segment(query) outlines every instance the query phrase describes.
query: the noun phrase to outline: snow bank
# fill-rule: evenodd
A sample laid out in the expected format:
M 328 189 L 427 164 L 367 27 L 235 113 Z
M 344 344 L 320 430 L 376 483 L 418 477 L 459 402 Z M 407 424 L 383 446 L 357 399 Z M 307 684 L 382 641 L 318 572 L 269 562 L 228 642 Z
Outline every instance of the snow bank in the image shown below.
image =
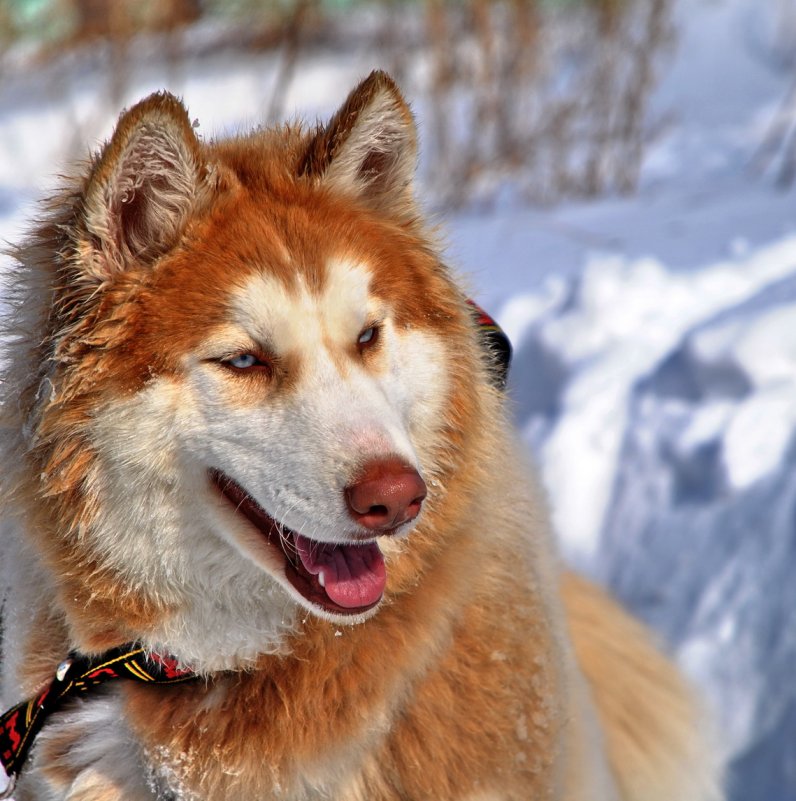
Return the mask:
M 531 295 L 510 301 L 497 317 L 508 320 L 520 364 L 526 347 L 545 352 L 566 374 L 557 417 L 542 442 L 540 451 L 557 527 L 573 557 L 581 560 L 595 558 L 628 423 L 629 402 L 633 388 L 665 359 L 688 333 L 723 310 L 732 309 L 796 271 L 796 237 L 789 237 L 738 260 L 710 266 L 692 274 L 674 274 L 653 259 L 630 261 L 617 258 L 592 259 L 568 294 L 558 289 L 560 312 L 551 314 L 549 297 Z M 732 480 L 740 489 L 781 464 L 790 432 L 796 423 L 796 373 L 794 358 L 796 323 L 789 305 L 770 315 L 747 317 L 729 331 L 730 341 L 723 341 L 724 358 L 735 360 L 748 375 L 755 391 L 727 420 L 725 456 Z M 537 376 L 523 372 L 513 379 L 514 394 L 523 396 Z M 533 442 L 540 421 L 534 416 L 520 421 Z M 711 362 L 707 334 L 700 341 L 707 365 Z M 518 313 L 525 313 L 525 329 L 517 323 Z

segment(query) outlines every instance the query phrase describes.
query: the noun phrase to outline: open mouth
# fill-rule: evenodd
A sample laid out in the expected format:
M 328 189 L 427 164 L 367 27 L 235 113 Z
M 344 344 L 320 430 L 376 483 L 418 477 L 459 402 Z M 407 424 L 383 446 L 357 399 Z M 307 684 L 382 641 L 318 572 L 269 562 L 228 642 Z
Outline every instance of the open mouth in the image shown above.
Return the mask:
M 284 570 L 287 580 L 304 599 L 326 611 L 341 615 L 354 615 L 363 613 L 375 607 L 382 598 L 386 582 L 386 571 L 382 554 L 376 542 L 343 545 L 312 540 L 277 523 L 240 485 L 220 471 L 211 469 L 210 478 L 223 497 L 260 532 L 267 544 L 284 557 Z

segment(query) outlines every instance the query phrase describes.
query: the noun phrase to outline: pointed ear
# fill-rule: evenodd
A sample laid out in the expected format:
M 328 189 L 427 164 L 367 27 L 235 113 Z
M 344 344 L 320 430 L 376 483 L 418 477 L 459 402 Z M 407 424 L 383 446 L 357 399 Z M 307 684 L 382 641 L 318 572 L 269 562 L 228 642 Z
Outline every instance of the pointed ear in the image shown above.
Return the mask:
M 79 228 L 85 232 L 86 240 L 80 244 L 83 267 L 91 280 L 105 281 L 115 273 L 137 265 L 150 263 L 179 243 L 190 213 L 209 191 L 208 170 L 203 160 L 201 148 L 184 107 L 179 100 L 167 93 L 156 93 L 122 114 L 113 135 L 96 162 L 86 184 Z
M 312 139 L 300 167 L 301 174 L 317 178 L 321 184 L 358 198 L 375 210 L 404 219 L 414 217 L 416 213 L 413 186 L 417 157 L 417 139 L 414 119 L 408 106 L 392 78 L 382 71 L 374 71 L 353 91 L 326 127 L 319 130 Z

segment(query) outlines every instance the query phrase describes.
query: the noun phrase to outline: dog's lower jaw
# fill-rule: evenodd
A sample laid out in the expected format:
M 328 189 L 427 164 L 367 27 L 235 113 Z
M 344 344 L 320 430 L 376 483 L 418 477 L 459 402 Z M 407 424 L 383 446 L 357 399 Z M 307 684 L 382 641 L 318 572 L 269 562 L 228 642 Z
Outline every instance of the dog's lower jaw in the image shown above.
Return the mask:
M 259 565 L 234 551 L 225 543 L 219 543 L 224 556 L 214 564 L 193 577 L 190 593 L 186 591 L 175 605 L 175 611 L 162 619 L 139 638 L 143 644 L 157 652 L 171 654 L 198 673 L 208 675 L 218 671 L 251 669 L 268 656 L 285 656 L 290 653 L 291 641 L 307 622 L 318 617 L 339 627 L 359 624 L 378 613 L 379 604 L 360 614 L 335 615 L 305 600 L 286 580 L 279 582 Z M 206 537 L 218 540 L 218 533 L 208 529 Z M 229 578 L 223 575 L 225 570 L 230 572 Z
M 249 556 L 295 597 L 298 602 L 312 613 L 340 623 L 363 620 L 381 601 L 386 580 L 383 556 L 376 541 L 361 542 L 331 543 L 307 538 L 279 523 L 237 482 L 216 468 L 209 471 L 211 488 L 222 498 L 228 512 L 234 513 L 237 535 L 233 532 L 233 542 L 245 556 Z

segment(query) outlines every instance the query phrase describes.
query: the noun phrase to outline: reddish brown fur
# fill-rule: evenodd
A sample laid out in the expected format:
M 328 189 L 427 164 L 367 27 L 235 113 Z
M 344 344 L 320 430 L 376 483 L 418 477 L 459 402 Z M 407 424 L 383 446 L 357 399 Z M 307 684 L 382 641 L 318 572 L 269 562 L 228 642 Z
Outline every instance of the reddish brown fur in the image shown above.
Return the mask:
M 464 299 L 441 264 L 405 185 L 393 202 L 376 188 L 357 198 L 328 188 L 323 179 L 373 99 L 387 91 L 399 119 L 412 117 L 390 78 L 378 73 L 364 83 L 327 127 L 310 133 L 292 127 L 205 146 L 197 140 L 179 103 L 158 95 L 123 116 L 117 135 L 81 185 L 58 200 L 58 210 L 18 254 L 28 271 L 20 277 L 20 297 L 54 297 L 54 308 L 29 309 L 37 336 L 28 353 L 40 371 L 31 379 L 20 365 L 12 376 L 15 404 L 6 404 L 6 427 L 36 431 L 32 445 L 19 434 L 16 464 L 5 481 L 57 586 L 59 613 L 37 617 L 49 642 L 32 674 L 43 682 L 57 656 L 72 647 L 96 652 L 132 639 L 143 639 L 171 610 L 146 586 L 134 586 L 105 565 L 82 534 L 100 520 L 102 499 L 92 493 L 91 477 L 104 467 L 86 435 L 95 409 L 143 389 L 154 376 L 180 379 L 184 358 L 229 320 L 229 289 L 262 272 L 294 291 L 299 277 L 308 290 L 321 293 L 333 258 L 367 262 L 375 273 L 371 292 L 392 302 L 395 327 L 435 333 L 448 368 L 447 398 L 425 481 L 432 487 L 417 529 L 390 557 L 385 605 L 366 624 L 342 630 L 312 617 L 301 624 L 282 657 L 263 656 L 250 671 L 210 674 L 203 682 L 177 687 L 124 686 L 123 691 L 129 722 L 156 768 L 179 769 L 180 780 L 203 798 L 272 798 L 275 782 L 288 797 L 312 796 L 311 788 L 342 801 L 562 799 L 569 739 L 582 725 L 573 717 L 556 568 L 546 551 L 543 511 L 521 485 L 501 397 L 489 385 L 488 370 Z M 154 113 L 182 144 L 183 169 L 202 183 L 189 210 L 173 207 L 173 247 L 160 240 L 130 257 L 116 232 L 102 241 L 83 220 L 88 195 L 112 173 L 131 135 Z M 626 728 L 628 695 L 605 701 L 601 650 L 591 638 L 592 620 L 574 616 L 571 631 L 608 726 Z M 248 379 L 244 404 L 293 388 L 297 365 L 276 360 L 272 371 Z M 52 738 L 40 758 L 56 780 L 70 782 L 68 758 L 77 734 Z M 565 593 L 575 613 L 592 599 L 603 615 L 620 614 L 583 584 L 567 582 Z M 627 651 L 657 676 L 663 669 L 631 630 Z M 621 775 L 628 734 L 609 737 L 616 773 Z M 361 164 L 366 177 L 386 168 L 380 151 Z M 51 399 L 38 394 L 48 378 L 57 390 Z M 146 203 L 125 212 L 146 220 Z M 168 763 L 168 754 L 186 756 L 181 766 Z M 608 662 L 620 674 L 622 657 Z M 86 278 L 87 259 L 97 280 Z

